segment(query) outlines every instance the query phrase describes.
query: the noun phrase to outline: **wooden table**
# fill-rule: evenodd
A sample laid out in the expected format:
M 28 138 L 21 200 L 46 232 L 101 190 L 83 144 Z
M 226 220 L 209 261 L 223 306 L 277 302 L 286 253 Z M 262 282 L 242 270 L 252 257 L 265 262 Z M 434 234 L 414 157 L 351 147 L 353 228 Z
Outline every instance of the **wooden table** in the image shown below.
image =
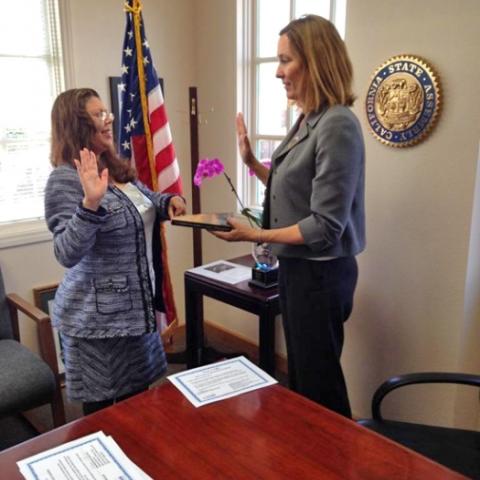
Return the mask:
M 250 286 L 248 280 L 232 285 L 188 271 L 184 274 L 185 290 L 186 332 L 187 367 L 191 368 L 206 364 L 204 344 L 203 311 L 203 296 L 207 296 L 257 315 L 259 319 L 259 367 L 273 376 L 275 372 L 275 318 L 280 312 L 280 308 L 277 287 L 266 289 Z M 228 261 L 252 267 L 255 263 L 250 255 L 229 259 Z
M 194 408 L 173 385 L 168 383 L 101 411 L 68 424 L 0 453 L 0 478 L 11 480 L 23 479 L 15 463 L 19 460 L 77 438 L 100 430 L 113 437 L 127 455 L 154 479 L 171 480 L 248 479 L 274 480 L 345 479 L 392 480 L 396 479 L 449 480 L 465 478 L 442 466 L 318 405 L 278 385 L 261 389 L 199 408 Z

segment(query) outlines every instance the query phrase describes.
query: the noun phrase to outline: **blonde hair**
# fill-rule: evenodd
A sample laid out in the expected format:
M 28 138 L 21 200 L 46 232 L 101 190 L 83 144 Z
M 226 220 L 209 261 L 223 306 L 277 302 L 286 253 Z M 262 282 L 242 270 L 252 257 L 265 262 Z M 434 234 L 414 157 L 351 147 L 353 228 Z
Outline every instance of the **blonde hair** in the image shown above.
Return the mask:
M 353 69 L 344 43 L 334 25 L 324 18 L 316 15 L 306 15 L 292 21 L 280 31 L 279 35 L 286 35 L 294 52 L 299 56 L 305 68 L 302 85 L 303 94 L 302 107 L 305 113 L 311 111 L 316 111 L 325 106 L 341 105 L 352 106 L 356 96 L 352 92 Z

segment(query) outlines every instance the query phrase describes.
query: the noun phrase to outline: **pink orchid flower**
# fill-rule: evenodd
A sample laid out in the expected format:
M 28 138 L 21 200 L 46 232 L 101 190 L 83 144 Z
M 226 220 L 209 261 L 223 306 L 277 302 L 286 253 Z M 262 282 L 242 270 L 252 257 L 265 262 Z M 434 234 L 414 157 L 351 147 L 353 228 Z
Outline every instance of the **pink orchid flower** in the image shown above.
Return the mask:
M 206 178 L 211 178 L 219 175 L 223 173 L 233 192 L 241 208 L 241 213 L 246 216 L 250 224 L 254 223 L 260 227 L 261 225 L 261 220 L 251 213 L 250 208 L 245 208 L 230 178 L 226 172 L 223 163 L 217 158 L 210 159 L 206 158 L 199 161 L 194 176 L 193 182 L 197 187 L 201 187 L 202 181 Z
M 193 181 L 196 186 L 200 186 L 204 178 L 211 178 L 215 176 L 219 175 L 225 171 L 224 166 L 221 161 L 217 158 L 210 159 L 206 158 L 199 161 L 194 177 Z

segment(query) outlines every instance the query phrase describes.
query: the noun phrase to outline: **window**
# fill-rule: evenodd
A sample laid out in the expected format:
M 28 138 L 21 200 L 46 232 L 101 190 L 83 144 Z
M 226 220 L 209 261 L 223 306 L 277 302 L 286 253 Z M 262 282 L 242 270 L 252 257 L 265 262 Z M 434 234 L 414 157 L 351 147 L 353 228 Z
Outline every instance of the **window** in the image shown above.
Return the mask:
M 273 152 L 295 121 L 298 115 L 295 109 L 288 107 L 285 92 L 280 81 L 275 76 L 277 65 L 277 44 L 279 31 L 291 20 L 305 14 L 317 14 L 329 19 L 336 25 L 340 35 L 344 36 L 346 0 L 238 0 L 238 38 L 239 74 L 237 79 L 239 86 L 238 110 L 243 111 L 247 123 L 251 145 L 260 161 L 269 161 Z M 255 206 L 259 206 L 263 203 L 264 187 L 255 177 L 249 176 L 240 164 L 237 178 L 242 179 L 241 189 L 246 203 Z
M 43 199 L 45 183 L 51 169 L 49 161 L 50 139 L 50 113 L 53 100 L 64 89 L 64 79 L 57 0 L 16 0 L 8 3 L 0 18 L 0 102 L 2 113 L 0 117 L 0 232 L 3 236 L 5 231 L 15 224 L 42 218 L 44 214 Z

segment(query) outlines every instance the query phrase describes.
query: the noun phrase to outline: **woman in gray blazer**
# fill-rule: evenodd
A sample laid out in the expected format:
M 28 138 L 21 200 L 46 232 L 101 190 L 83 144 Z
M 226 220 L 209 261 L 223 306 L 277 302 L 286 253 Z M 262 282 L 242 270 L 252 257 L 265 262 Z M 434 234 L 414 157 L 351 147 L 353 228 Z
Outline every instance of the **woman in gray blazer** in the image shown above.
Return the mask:
M 164 373 L 166 366 L 165 355 L 156 323 L 156 311 L 164 309 L 161 291 L 162 274 L 159 250 L 159 222 L 185 212 L 185 203 L 181 197 L 152 191 L 136 180 L 135 172 L 128 161 L 118 158 L 114 149 L 112 131 L 113 116 L 109 114 L 96 91 L 86 88 L 67 90 L 57 97 L 52 110 L 52 147 L 51 160 L 54 167 L 48 180 L 45 193 L 45 213 L 48 226 L 53 235 L 53 245 L 56 258 L 66 269 L 65 275 L 56 293 L 52 315 L 52 323 L 60 332 L 63 345 L 67 394 L 70 400 L 83 402 L 84 413 L 88 414 L 142 390 Z
M 237 117 L 239 148 L 243 161 L 267 187 L 264 209 L 264 229 L 256 230 L 232 219 L 233 230 L 227 233 L 214 233 L 220 238 L 231 241 L 271 242 L 279 259 L 279 289 L 288 357 L 289 381 L 292 389 L 345 416 L 352 417 L 340 359 L 344 337 L 343 324 L 351 313 L 358 273 L 355 256 L 365 248 L 364 184 L 365 166 L 364 144 L 360 124 L 350 108 L 354 100 L 352 89 L 352 67 L 344 43 L 332 23 L 320 16 L 308 15 L 293 21 L 281 30 L 278 45 L 278 67 L 276 76 L 283 82 L 288 100 L 295 103 L 302 114 L 272 156 L 272 167 L 269 171 L 253 155 L 242 114 Z

